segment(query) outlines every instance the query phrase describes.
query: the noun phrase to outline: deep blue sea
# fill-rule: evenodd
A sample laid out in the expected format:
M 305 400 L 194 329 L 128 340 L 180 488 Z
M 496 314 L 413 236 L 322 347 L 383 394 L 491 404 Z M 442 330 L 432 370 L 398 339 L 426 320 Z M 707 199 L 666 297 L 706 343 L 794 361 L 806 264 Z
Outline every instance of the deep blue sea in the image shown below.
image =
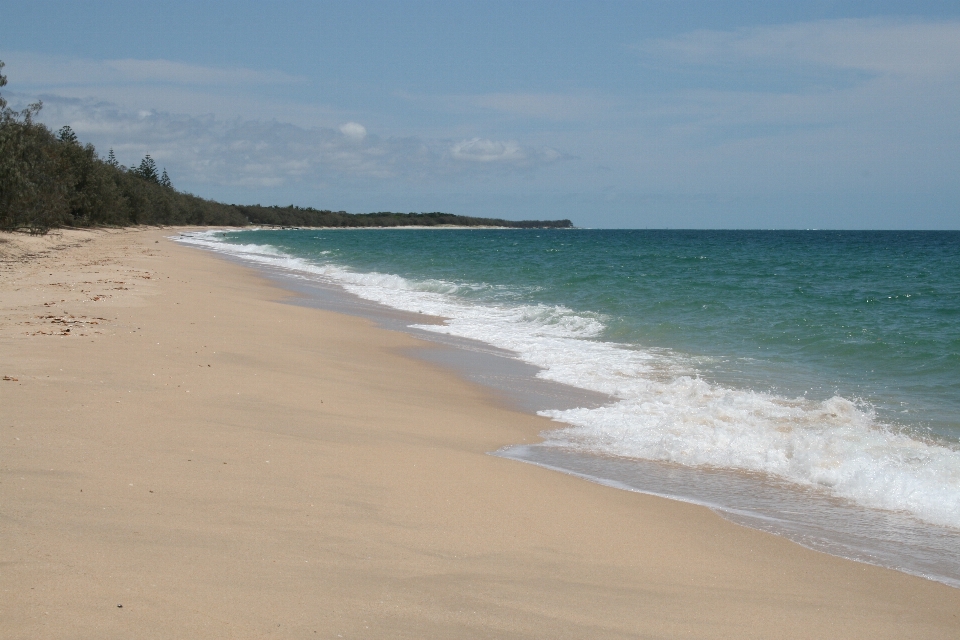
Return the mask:
M 807 546 L 960 584 L 960 232 L 387 229 L 379 230 L 259 230 L 192 234 L 183 241 L 336 285 L 357 296 L 398 309 L 444 317 L 444 325 L 424 324 L 418 328 L 486 342 L 540 369 L 539 377 L 612 397 L 604 406 L 547 409 L 539 413 L 557 421 L 542 445 L 500 453 L 611 484 L 708 504 L 738 521 L 789 536 Z

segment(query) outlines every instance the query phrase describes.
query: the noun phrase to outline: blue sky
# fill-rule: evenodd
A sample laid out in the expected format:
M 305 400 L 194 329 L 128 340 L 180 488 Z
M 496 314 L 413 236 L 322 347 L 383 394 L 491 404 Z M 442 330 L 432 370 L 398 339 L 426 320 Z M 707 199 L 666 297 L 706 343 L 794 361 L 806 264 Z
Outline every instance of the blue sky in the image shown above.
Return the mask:
M 414 2 L 216 3 L 4 2 L 0 52 L 10 82 L 3 92 L 15 106 L 43 99 L 42 120 L 55 129 L 67 123 L 105 155 L 109 147 L 128 165 L 150 153 L 182 190 L 230 202 L 311 206 L 352 211 L 435 211 L 513 218 L 570 218 L 580 226 L 722 228 L 960 228 L 960 4 L 953 2 Z

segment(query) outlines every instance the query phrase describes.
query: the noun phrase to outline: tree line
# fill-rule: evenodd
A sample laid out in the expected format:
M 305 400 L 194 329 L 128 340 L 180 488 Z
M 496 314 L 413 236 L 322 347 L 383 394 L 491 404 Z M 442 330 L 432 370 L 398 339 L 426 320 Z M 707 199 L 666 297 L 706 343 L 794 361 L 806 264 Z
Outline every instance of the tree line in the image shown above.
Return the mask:
M 174 188 L 165 168 L 160 172 L 149 154 L 137 166 L 129 168 L 119 164 L 111 148 L 106 158 L 99 157 L 93 145 L 81 143 L 69 125 L 55 133 L 35 119 L 43 105 L 38 102 L 20 111 L 9 108 L 6 100 L 0 94 L 0 229 L 38 233 L 61 227 L 156 225 L 244 226 L 251 225 L 347 227 L 434 226 L 438 225 L 497 226 L 520 228 L 564 228 L 573 226 L 569 220 L 547 221 L 512 221 L 490 218 L 477 218 L 446 213 L 399 213 L 385 212 L 358 214 L 293 206 L 286 207 L 224 204 L 178 191 Z M 7 79 L 2 73 L 4 63 L 0 60 L 0 87 L 6 86 Z
M 572 223 L 568 220 L 542 221 L 512 221 L 503 219 L 471 217 L 439 212 L 421 213 L 404 213 L 382 212 L 359 214 L 299 207 L 292 205 L 285 207 L 232 205 L 253 224 L 292 227 L 366 227 L 430 226 L 451 225 L 472 227 L 483 226 L 490 226 L 516 228 L 572 228 Z

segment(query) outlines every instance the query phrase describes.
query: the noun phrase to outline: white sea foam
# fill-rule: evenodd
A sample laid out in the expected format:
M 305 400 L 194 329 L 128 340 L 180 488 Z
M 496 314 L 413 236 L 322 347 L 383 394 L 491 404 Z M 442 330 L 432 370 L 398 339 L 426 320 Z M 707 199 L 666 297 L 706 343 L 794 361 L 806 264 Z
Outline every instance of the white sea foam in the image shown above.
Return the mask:
M 619 456 L 768 473 L 788 481 L 821 488 L 865 506 L 907 512 L 930 523 L 960 528 L 960 450 L 910 437 L 880 423 L 870 408 L 838 396 L 819 402 L 727 387 L 702 380 L 687 359 L 667 352 L 640 349 L 596 340 L 604 328 L 603 316 L 575 312 L 562 306 L 507 304 L 476 304 L 457 297 L 457 293 L 477 286 L 435 280 L 416 282 L 391 274 L 356 272 L 334 264 L 315 264 L 262 245 L 221 243 L 213 231 L 180 237 L 187 243 L 335 282 L 359 297 L 399 309 L 446 317 L 445 325 L 416 325 L 420 329 L 475 339 L 515 352 L 521 359 L 541 368 L 540 377 L 613 396 L 616 402 L 599 408 L 540 412 L 567 426 L 546 434 L 548 445 Z

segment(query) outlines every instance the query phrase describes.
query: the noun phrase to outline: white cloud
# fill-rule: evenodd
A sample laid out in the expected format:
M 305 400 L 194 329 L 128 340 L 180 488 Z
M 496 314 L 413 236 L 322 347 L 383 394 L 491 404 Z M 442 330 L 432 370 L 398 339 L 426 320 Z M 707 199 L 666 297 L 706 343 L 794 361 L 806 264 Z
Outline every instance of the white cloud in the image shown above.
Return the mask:
M 460 141 L 451 146 L 450 150 L 452 157 L 458 160 L 464 160 L 476 162 L 523 162 L 526 158 L 517 141 L 508 141 L 504 142 L 478 138 L 468 140 Z
M 362 125 L 355 122 L 349 122 L 340 126 L 339 129 L 342 134 L 348 138 L 361 141 L 367 136 L 367 129 Z
M 564 159 L 564 155 L 555 149 L 548 147 L 535 148 L 522 146 L 515 140 L 500 141 L 480 138 L 476 137 L 468 140 L 462 140 L 453 144 L 449 148 L 449 157 L 462 164 L 474 164 L 512 168 L 530 168 L 547 165 Z

